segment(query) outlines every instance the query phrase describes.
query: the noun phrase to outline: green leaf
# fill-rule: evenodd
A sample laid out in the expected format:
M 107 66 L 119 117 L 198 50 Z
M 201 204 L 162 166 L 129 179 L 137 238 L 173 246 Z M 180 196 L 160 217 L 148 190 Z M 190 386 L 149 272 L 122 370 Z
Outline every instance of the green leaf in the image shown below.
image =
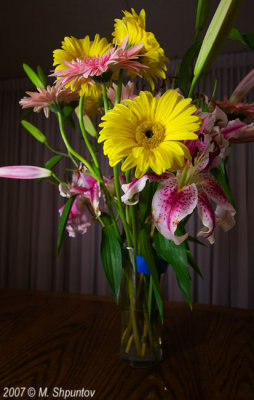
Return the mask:
M 20 122 L 25 119 L 30 115 L 33 114 L 33 108 L 30 108 L 28 109 L 22 113 L 20 118 L 19 121 Z
M 36 87 L 45 88 L 43 81 L 42 81 L 33 69 L 26 64 L 24 62 L 23 67 L 23 68 L 28 77 L 31 81 Z
M 246 44 L 250 49 L 254 50 L 254 34 L 252 33 L 244 33 L 246 34 L 242 34 L 242 36 Z
M 172 266 L 176 274 L 178 285 L 180 289 L 184 295 L 189 305 L 192 309 L 192 305 L 190 289 L 190 277 L 188 267 L 187 256 L 187 252 L 186 247 L 184 242 L 177 246 L 172 240 L 167 239 L 156 230 L 154 234 L 154 242 L 157 253 L 166 261 Z
M 42 87 L 46 88 L 47 86 L 47 79 L 45 74 L 44 73 L 44 72 L 40 66 L 37 66 L 37 73 L 39 78 L 43 84 L 44 86 Z
M 222 161 L 219 165 L 211 170 L 211 172 L 213 176 L 221 187 L 222 187 L 224 191 L 226 196 L 235 209 L 237 209 L 233 197 L 229 184 L 227 173 L 225 167 L 224 161 Z
M 195 28 L 196 32 L 195 37 L 197 39 L 200 33 L 204 27 L 205 23 L 206 22 L 210 6 L 210 0 L 198 0 L 198 3 L 196 17 Z
M 121 247 L 115 232 L 115 229 L 113 225 L 107 225 L 102 230 L 102 234 L 100 251 L 101 259 L 104 271 L 106 277 L 110 287 L 117 301 L 119 297 L 121 280 L 122 274 L 122 256 Z
M 188 87 L 190 82 L 191 82 L 193 75 L 193 67 L 195 59 L 196 59 L 200 49 L 202 42 L 203 41 L 197 41 L 189 48 L 183 57 L 180 67 L 179 72 L 179 77 L 177 82 L 177 86 L 181 89 L 182 93 L 186 96 L 188 95 Z
M 163 322 L 163 304 L 160 291 L 159 275 L 158 271 L 159 269 L 159 265 L 157 257 L 150 240 L 149 232 L 144 228 L 139 231 L 138 241 L 139 245 L 139 255 L 143 256 L 145 260 L 151 275 L 153 291 L 158 308 L 162 320 Z
M 49 159 L 45 164 L 45 168 L 50 169 L 50 170 L 56 165 L 60 162 L 63 157 L 64 156 L 59 155 L 55 155 Z
M 208 246 L 204 243 L 200 241 L 194 237 L 190 235 L 188 235 L 187 240 L 188 241 L 196 243 L 203 246 L 207 247 Z
M 77 102 L 73 102 L 66 105 L 64 106 L 61 112 L 63 117 L 63 121 L 65 122 L 74 129 L 75 127 L 75 123 L 72 117 L 72 114 L 76 107 L 77 106 Z
M 202 274 L 200 270 L 196 261 L 192 255 L 190 250 L 188 248 L 187 253 L 187 257 L 189 265 L 190 265 L 199 276 L 203 278 Z
M 59 256 L 60 251 L 67 223 L 70 211 L 71 211 L 71 208 L 76 196 L 72 196 L 74 197 L 69 198 L 66 203 L 64 207 L 63 211 L 60 217 L 59 226 L 59 230 L 57 244 L 57 256 Z
M 45 144 L 46 142 L 47 144 L 47 140 L 44 134 L 36 127 L 32 124 L 27 121 L 23 120 L 22 119 L 21 123 L 24 128 L 30 133 L 31 133 L 34 138 L 40 142 Z
M 253 33 L 249 33 L 241 34 L 240 31 L 235 28 L 232 28 L 229 35 L 229 39 L 233 40 L 237 40 L 241 42 L 243 45 L 248 47 L 253 50 L 254 50 L 254 35 Z

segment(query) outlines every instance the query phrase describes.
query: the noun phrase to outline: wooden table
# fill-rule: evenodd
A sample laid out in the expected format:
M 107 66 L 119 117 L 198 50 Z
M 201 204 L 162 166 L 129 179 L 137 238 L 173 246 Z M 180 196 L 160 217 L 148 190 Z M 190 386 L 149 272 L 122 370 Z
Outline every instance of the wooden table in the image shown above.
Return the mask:
M 8 399 L 15 398 L 23 399 L 34 398 L 74 398 L 74 392 L 60 392 L 66 390 L 76 390 L 76 398 L 93 398 L 97 400 L 161 400 L 165 399 L 210 400 L 254 399 L 254 311 L 232 309 L 215 306 L 195 305 L 192 313 L 184 303 L 165 303 L 165 323 L 163 329 L 164 357 L 160 365 L 146 369 L 131 369 L 118 356 L 120 332 L 120 311 L 111 298 L 80 295 L 11 290 L 0 290 L 0 400 L 5 392 Z M 6 388 L 24 388 L 22 394 Z M 94 396 L 87 390 L 96 390 Z M 47 396 L 44 388 L 48 388 Z M 34 387 L 34 391 L 27 390 Z

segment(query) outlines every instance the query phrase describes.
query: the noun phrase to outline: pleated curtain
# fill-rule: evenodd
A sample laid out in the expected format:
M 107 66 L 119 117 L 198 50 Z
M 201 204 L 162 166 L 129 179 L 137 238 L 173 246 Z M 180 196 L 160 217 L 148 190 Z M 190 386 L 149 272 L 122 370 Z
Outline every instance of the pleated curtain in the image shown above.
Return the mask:
M 58 187 L 45 182 L 0 179 L 0 288 L 16 288 L 104 295 L 111 294 L 100 263 L 100 226 L 95 222 L 84 235 L 71 239 L 66 234 L 59 258 L 55 257 L 58 231 L 59 211 L 65 200 L 59 196 Z M 192 249 L 203 275 L 203 279 L 192 273 L 192 294 L 194 302 L 245 308 L 254 308 L 254 236 L 253 232 L 254 218 L 254 144 L 248 144 L 238 144 L 233 147 L 228 169 L 230 184 L 238 210 L 235 226 L 228 234 L 216 229 L 214 245 L 199 246 L 193 244 Z M 27 78 L 0 81 L 0 165 L 31 165 L 42 166 L 51 156 L 49 150 L 35 140 L 20 124 L 21 109 L 18 102 L 25 94 L 25 90 L 34 90 Z M 204 91 L 211 95 L 215 77 L 219 80 L 215 98 L 222 100 L 225 95 L 229 96 L 239 81 L 254 67 L 254 57 L 252 53 L 221 55 L 205 82 Z M 52 114 L 47 120 L 42 113 L 30 116 L 29 120 L 45 133 L 51 146 L 59 150 L 65 150 L 59 135 L 57 118 Z M 180 292 L 172 268 L 169 266 L 163 282 L 164 298 L 173 301 L 182 301 L 183 297 Z M 68 137 L 73 147 L 84 155 L 87 155 L 79 130 L 68 129 Z M 189 221 L 188 230 L 194 236 L 201 225 L 196 214 Z M 70 177 L 68 170 L 71 166 L 68 162 L 57 166 L 56 175 Z M 104 174 L 108 176 L 112 174 L 103 156 L 100 156 Z M 178 61 L 172 60 L 168 75 L 173 75 Z M 253 93 L 248 100 L 253 101 Z

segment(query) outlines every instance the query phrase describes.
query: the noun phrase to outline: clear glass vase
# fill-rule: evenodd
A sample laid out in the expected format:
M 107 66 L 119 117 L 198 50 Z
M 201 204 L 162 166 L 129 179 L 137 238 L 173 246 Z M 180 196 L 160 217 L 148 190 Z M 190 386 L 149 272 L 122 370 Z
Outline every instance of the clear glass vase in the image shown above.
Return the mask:
M 137 272 L 136 257 L 133 248 L 127 248 L 124 255 L 123 266 L 123 275 L 121 289 L 121 303 L 122 317 L 121 340 L 120 355 L 131 367 L 147 367 L 155 365 L 160 362 L 162 357 L 161 334 L 161 321 L 158 309 L 155 300 L 151 294 L 151 289 L 150 274 L 147 273 Z M 148 304 L 150 304 L 150 314 L 149 308 Z

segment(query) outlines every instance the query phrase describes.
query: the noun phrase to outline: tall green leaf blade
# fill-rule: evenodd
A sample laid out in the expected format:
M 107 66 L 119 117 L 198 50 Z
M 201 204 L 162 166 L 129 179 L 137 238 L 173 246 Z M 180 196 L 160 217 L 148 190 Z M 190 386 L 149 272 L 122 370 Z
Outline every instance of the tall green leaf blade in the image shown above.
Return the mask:
M 187 252 L 186 248 L 185 243 L 181 243 L 180 245 L 176 245 L 173 241 L 167 239 L 156 230 L 154 234 L 154 242 L 156 249 L 157 253 L 166 261 L 172 266 L 176 274 L 178 285 L 180 289 L 184 295 L 189 305 L 191 309 L 192 307 L 191 295 L 190 288 L 190 276 L 188 268 L 187 256 Z
M 106 277 L 110 287 L 117 301 L 119 297 L 122 273 L 122 256 L 121 247 L 115 232 L 115 229 L 113 225 L 107 225 L 102 230 L 102 234 L 100 251 L 101 259 L 104 271 Z
M 139 231 L 139 249 L 140 255 L 144 257 L 149 270 L 151 274 L 153 291 L 158 308 L 162 320 L 163 322 L 163 304 L 160 291 L 159 275 L 158 268 L 158 262 L 156 262 L 156 254 L 153 248 L 150 239 L 149 232 L 144 228 Z
M 31 133 L 34 138 L 40 142 L 45 144 L 47 141 L 46 137 L 39 129 L 29 122 L 25 120 L 22 120 L 21 123 L 24 128 L 30 133 Z
M 44 84 L 37 74 L 36 73 L 31 67 L 24 63 L 23 66 L 23 68 L 26 74 L 33 84 L 37 87 L 44 88 Z
M 65 231 L 70 211 L 76 196 L 72 196 L 74 197 L 69 198 L 66 203 L 64 207 L 63 211 L 60 217 L 59 226 L 59 230 L 57 244 L 57 256 L 59 255 L 62 244 Z

